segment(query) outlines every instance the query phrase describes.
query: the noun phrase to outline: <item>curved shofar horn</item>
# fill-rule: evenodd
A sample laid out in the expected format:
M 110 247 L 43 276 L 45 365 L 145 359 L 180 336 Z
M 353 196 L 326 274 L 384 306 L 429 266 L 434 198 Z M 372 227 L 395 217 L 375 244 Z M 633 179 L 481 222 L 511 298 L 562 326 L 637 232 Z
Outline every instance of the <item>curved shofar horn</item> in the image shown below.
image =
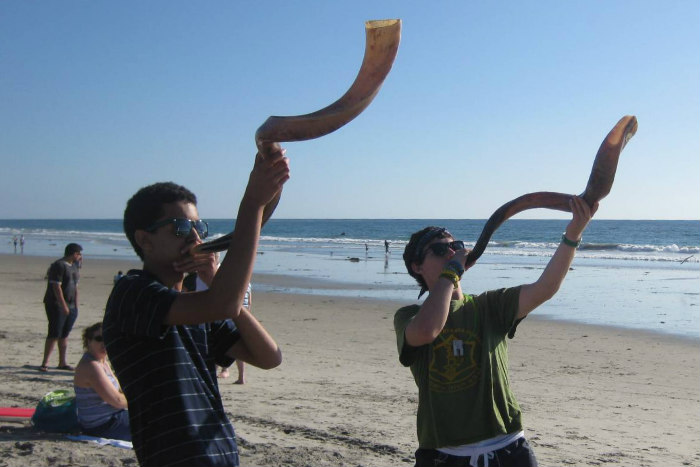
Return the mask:
M 602 199 L 610 192 L 614 179 L 620 154 L 631 137 L 637 132 L 637 118 L 633 116 L 625 116 L 616 124 L 603 141 L 597 153 L 586 188 L 580 196 L 591 207 L 598 201 Z M 570 212 L 569 201 L 573 195 L 568 194 L 549 192 L 537 192 L 521 196 L 501 206 L 488 220 L 474 248 L 468 255 L 466 261 L 467 266 L 473 265 L 483 253 L 492 235 L 501 224 L 514 215 L 525 210 L 537 208 L 544 208 Z
M 351 121 L 369 105 L 378 92 L 384 80 L 390 71 L 398 50 L 401 33 L 401 20 L 371 20 L 365 23 L 366 35 L 366 42 L 364 58 L 361 67 L 355 80 L 347 92 L 338 100 L 325 108 L 309 114 L 297 116 L 271 116 L 256 130 L 255 139 L 259 153 L 265 156 L 280 150 L 279 142 L 288 142 L 314 139 L 333 132 Z M 231 233 L 215 240 L 199 245 L 196 250 L 202 252 L 224 251 L 228 248 L 231 238 Z M 281 197 L 281 190 L 272 201 L 265 206 L 262 222 L 263 226 L 271 216 Z

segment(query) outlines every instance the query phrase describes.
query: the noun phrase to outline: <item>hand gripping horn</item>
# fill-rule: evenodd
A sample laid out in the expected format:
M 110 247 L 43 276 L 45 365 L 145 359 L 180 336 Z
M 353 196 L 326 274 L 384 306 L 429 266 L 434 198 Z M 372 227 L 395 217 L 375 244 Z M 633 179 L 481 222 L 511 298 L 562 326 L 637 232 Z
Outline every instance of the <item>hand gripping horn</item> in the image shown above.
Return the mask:
M 591 207 L 598 201 L 602 199 L 610 192 L 614 179 L 620 154 L 631 137 L 637 132 L 637 119 L 633 116 L 624 116 L 607 135 L 598 150 L 586 188 L 580 196 Z M 483 253 L 492 235 L 501 224 L 514 215 L 525 210 L 537 208 L 544 208 L 570 212 L 569 201 L 572 195 L 552 192 L 537 192 L 521 196 L 505 204 L 495 211 L 486 223 L 474 248 L 468 255 L 466 259 L 466 266 L 472 266 Z
M 363 62 L 355 80 L 347 92 L 338 100 L 325 108 L 309 114 L 297 116 L 271 116 L 256 130 L 255 139 L 258 152 L 264 156 L 280 150 L 279 142 L 303 141 L 317 138 L 333 132 L 351 121 L 369 105 L 378 92 L 384 80 L 390 71 L 398 50 L 401 32 L 401 20 L 371 20 L 365 23 L 366 35 L 366 44 Z M 213 252 L 227 250 L 231 239 L 230 233 L 215 240 L 198 245 L 195 250 L 201 252 Z M 262 222 L 263 226 L 271 216 L 281 197 L 281 190 L 274 199 L 265 206 Z

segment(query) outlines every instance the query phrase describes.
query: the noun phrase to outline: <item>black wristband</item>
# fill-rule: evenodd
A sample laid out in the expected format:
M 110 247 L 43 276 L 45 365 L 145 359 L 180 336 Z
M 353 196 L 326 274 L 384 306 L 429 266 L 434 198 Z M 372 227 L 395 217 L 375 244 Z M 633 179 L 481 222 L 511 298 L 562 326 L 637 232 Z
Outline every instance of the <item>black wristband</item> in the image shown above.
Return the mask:
M 581 243 L 581 238 L 577 241 L 573 241 L 567 238 L 565 233 L 563 234 L 562 235 L 561 242 L 568 246 L 575 248 L 579 247 Z

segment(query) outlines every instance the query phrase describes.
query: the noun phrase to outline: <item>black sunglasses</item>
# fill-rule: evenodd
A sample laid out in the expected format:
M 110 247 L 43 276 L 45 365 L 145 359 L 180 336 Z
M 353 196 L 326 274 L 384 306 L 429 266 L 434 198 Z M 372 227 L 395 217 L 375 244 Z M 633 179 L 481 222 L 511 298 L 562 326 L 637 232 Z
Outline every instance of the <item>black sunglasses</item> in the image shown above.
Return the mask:
M 158 221 L 145 229 L 144 230 L 148 232 L 153 232 L 160 227 L 171 224 L 175 224 L 175 235 L 178 237 L 185 237 L 189 236 L 193 228 L 197 231 L 200 239 L 205 239 L 208 235 L 208 226 L 207 222 L 200 220 L 192 220 L 185 218 L 171 218 Z
M 451 241 L 453 242 L 443 243 L 444 242 L 429 244 L 425 251 L 429 250 L 435 255 L 439 257 L 445 256 L 450 248 L 454 251 L 464 249 L 465 246 L 463 240 Z
M 104 340 L 102 335 L 96 335 L 92 337 L 92 340 L 99 342 L 103 342 L 103 340 Z

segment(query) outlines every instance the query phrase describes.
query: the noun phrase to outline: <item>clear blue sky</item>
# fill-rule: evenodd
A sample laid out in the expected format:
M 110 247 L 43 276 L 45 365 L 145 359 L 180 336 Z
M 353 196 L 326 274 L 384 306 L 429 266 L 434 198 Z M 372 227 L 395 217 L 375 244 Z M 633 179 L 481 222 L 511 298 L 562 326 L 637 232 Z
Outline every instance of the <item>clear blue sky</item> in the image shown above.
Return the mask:
M 409 2 L 405 1 L 219 1 L 2 1 L 0 10 L 0 218 L 120 218 L 127 198 L 144 184 L 171 179 L 197 192 L 201 217 L 234 217 L 254 158 L 254 131 L 270 115 L 296 115 L 318 110 L 339 98 L 354 81 L 364 52 L 364 20 L 402 18 L 404 31 L 396 63 L 373 104 L 353 122 L 322 139 L 286 144 L 293 171 L 275 216 L 282 218 L 486 218 L 503 203 L 530 191 L 582 192 L 596 152 L 604 136 L 625 113 L 637 115 L 640 129 L 622 154 L 611 194 L 601 204 L 599 219 L 698 219 L 700 215 L 700 1 Z M 519 217 L 561 218 L 569 215 L 539 209 Z

